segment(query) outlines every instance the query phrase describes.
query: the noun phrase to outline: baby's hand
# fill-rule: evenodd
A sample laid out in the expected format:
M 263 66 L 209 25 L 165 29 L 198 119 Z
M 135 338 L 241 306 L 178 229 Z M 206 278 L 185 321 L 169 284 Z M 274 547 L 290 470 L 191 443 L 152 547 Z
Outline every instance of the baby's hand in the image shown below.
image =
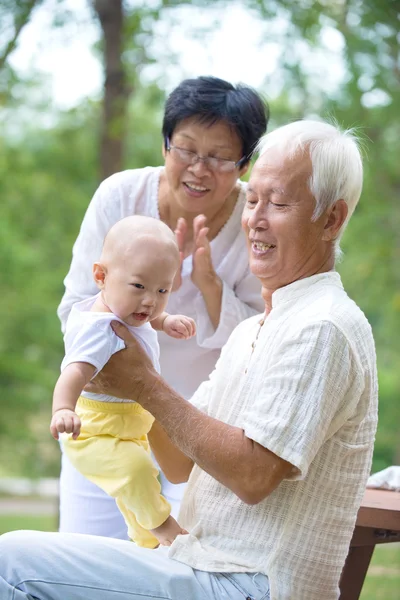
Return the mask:
M 76 439 L 79 435 L 81 426 L 81 422 L 79 417 L 73 410 L 67 409 L 60 409 L 54 413 L 51 421 L 50 428 L 51 433 L 55 440 L 59 440 L 59 433 L 73 433 L 73 439 Z
M 196 334 L 196 325 L 194 320 L 190 318 L 183 315 L 168 315 L 164 320 L 162 327 L 164 332 L 171 337 L 178 339 L 188 339 L 192 337 Z

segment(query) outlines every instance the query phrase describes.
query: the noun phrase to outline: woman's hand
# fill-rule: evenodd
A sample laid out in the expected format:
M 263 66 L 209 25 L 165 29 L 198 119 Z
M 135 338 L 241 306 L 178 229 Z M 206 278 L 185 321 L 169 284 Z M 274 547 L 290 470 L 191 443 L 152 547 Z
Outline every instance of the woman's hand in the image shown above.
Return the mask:
M 206 226 L 207 218 L 203 215 L 198 215 L 193 221 L 193 237 L 194 241 L 193 260 L 193 266 L 191 276 L 193 282 L 199 290 L 203 292 L 216 283 L 219 279 L 214 269 L 212 261 L 210 244 L 207 236 L 210 229 Z
M 194 247 L 192 255 L 192 270 L 191 277 L 192 281 L 201 293 L 205 302 L 209 317 L 215 329 L 217 329 L 219 324 L 222 302 L 223 283 L 215 271 L 212 262 L 210 243 L 207 236 L 210 229 L 206 226 L 206 217 L 203 215 L 198 215 L 193 221 L 193 243 Z M 184 250 L 187 233 L 187 222 L 181 217 L 178 221 L 175 233 L 182 261 L 184 254 Z M 178 290 L 182 282 L 181 269 L 179 269 L 174 282 L 173 290 Z
M 158 377 L 156 372 L 150 359 L 139 342 L 135 339 L 124 325 L 114 320 L 111 325 L 115 333 L 124 341 L 126 348 L 114 354 L 107 363 L 90 384 L 85 387 L 86 391 L 93 393 L 111 395 L 123 399 L 128 399 L 136 401 L 140 403 L 140 398 L 144 395 L 149 395 Z
M 199 215 L 193 219 L 193 238 L 192 269 L 191 278 L 195 286 L 202 292 L 207 290 L 214 285 L 219 279 L 214 269 L 212 261 L 210 244 L 207 236 L 209 229 L 206 225 L 206 217 L 203 215 Z M 175 233 L 182 261 L 183 259 L 188 227 L 185 218 L 179 218 L 177 224 Z M 182 282 L 181 269 L 179 269 L 175 278 L 172 290 L 175 291 L 180 288 Z

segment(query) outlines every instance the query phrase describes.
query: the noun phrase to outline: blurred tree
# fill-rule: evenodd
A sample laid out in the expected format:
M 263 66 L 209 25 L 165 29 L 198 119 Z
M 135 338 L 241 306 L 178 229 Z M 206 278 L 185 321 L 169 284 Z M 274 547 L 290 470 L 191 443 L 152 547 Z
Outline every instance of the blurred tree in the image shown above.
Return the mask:
M 0 38 L 2 45 L 0 49 L 0 70 L 3 68 L 8 57 L 15 48 L 20 34 L 24 26 L 28 23 L 34 8 L 40 4 L 42 0 L 2 0 L 0 7 Z
M 93 0 L 93 8 L 101 26 L 102 38 L 100 42 L 104 72 L 103 117 L 101 131 L 100 156 L 100 176 L 101 180 L 121 169 L 124 162 L 125 134 L 128 129 L 128 110 L 129 98 L 136 90 L 142 69 L 156 60 L 152 53 L 153 32 L 155 23 L 162 19 L 174 19 L 174 10 L 189 4 L 194 7 L 208 7 L 208 0 L 156 0 L 150 3 L 145 0 L 132 3 L 121 0 Z M 163 51 L 173 57 L 166 40 Z M 214 5 L 225 5 L 224 0 L 215 0 Z
M 123 149 L 124 127 L 126 123 L 127 108 L 130 92 L 123 64 L 122 58 L 124 39 L 124 14 L 122 0 L 94 0 L 94 7 L 100 22 L 103 33 L 104 92 L 102 132 L 100 151 L 100 168 L 101 180 L 122 169 Z
M 294 118 L 333 115 L 345 126 L 359 125 L 366 140 L 365 184 L 362 199 L 343 239 L 345 259 L 339 267 L 347 290 L 366 313 L 372 325 L 377 343 L 380 384 L 380 419 L 374 461 L 375 470 L 399 461 L 400 351 L 399 341 L 400 321 L 400 212 L 397 205 L 400 186 L 398 159 L 400 151 L 399 95 L 398 2 L 383 0 L 364 3 L 359 0 L 321 2 L 278 0 L 246 0 L 246 5 L 265 21 L 265 43 L 278 40 L 281 54 L 277 70 L 266 80 L 264 88 L 271 98 L 272 128 Z M 0 299 L 0 412 L 0 452 L 4 469 L 40 475 L 56 472 L 58 457 L 47 430 L 53 386 L 62 356 L 62 343 L 55 311 L 62 293 L 62 279 L 67 270 L 73 243 L 86 207 L 97 183 L 98 138 L 102 129 L 102 106 L 88 101 L 60 115 L 43 102 L 36 107 L 32 88 L 21 82 L 12 89 L 7 107 L 0 116 L 3 127 L 0 137 L 0 266 L 3 284 Z M 124 148 L 111 170 L 161 163 L 160 127 L 164 94 L 161 83 L 143 85 L 141 74 L 144 67 L 156 60 L 151 44 L 155 24 L 160 19 L 171 19 L 182 2 L 152 1 L 151 8 L 138 0 L 133 5 L 123 4 L 122 54 L 116 68 L 123 68 L 125 83 L 117 83 L 125 95 L 126 108 L 119 109 L 124 118 L 118 123 L 119 110 L 109 110 L 110 137 L 114 132 Z M 331 82 L 339 61 L 343 73 Z M 327 48 L 327 39 L 333 39 L 335 48 Z M 105 40 L 98 46 L 105 52 Z

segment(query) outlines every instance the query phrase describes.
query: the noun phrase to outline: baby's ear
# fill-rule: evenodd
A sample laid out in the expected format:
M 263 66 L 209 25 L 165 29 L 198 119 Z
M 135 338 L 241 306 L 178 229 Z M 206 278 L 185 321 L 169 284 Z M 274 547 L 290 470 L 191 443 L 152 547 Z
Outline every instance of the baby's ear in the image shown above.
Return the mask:
M 103 289 L 105 281 L 106 273 L 106 267 L 100 263 L 94 263 L 93 266 L 93 277 L 96 284 L 100 289 Z

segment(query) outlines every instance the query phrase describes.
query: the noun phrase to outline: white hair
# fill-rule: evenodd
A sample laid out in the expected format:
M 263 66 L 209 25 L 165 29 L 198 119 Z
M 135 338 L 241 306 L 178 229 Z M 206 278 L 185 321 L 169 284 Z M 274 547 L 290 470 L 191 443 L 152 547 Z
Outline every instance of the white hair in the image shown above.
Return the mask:
M 348 207 L 348 215 L 335 242 L 335 255 L 337 259 L 342 254 L 339 245 L 340 238 L 359 200 L 361 194 L 363 177 L 363 168 L 360 148 L 361 142 L 355 134 L 354 129 L 340 130 L 338 126 L 325 122 L 310 120 L 300 120 L 281 127 L 263 136 L 258 143 L 257 149 L 261 155 L 270 148 L 278 148 L 287 152 L 290 159 L 300 152 L 308 151 L 312 166 L 312 171 L 309 181 L 309 189 L 315 199 L 315 207 L 312 219 L 316 220 L 331 206 L 339 199 L 343 199 Z

